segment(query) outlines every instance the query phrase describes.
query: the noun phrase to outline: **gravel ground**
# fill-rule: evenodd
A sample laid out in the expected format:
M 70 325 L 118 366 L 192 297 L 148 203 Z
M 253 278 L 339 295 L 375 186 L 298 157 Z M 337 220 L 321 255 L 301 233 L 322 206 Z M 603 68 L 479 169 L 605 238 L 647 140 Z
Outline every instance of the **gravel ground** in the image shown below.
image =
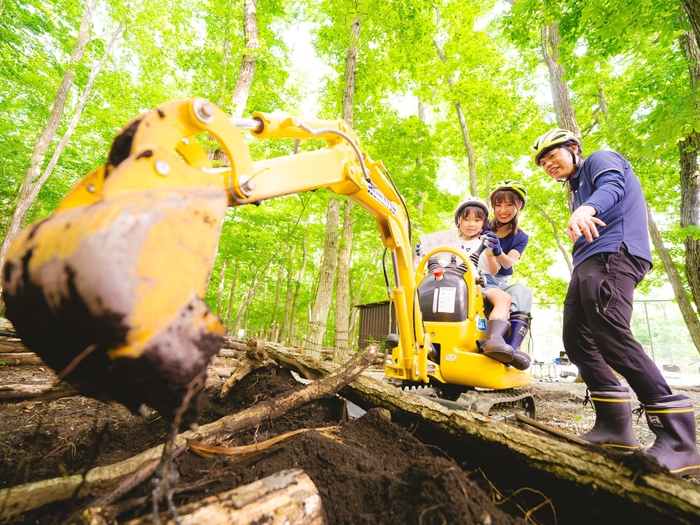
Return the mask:
M 595 413 L 591 405 L 583 406 L 586 389 L 585 383 L 557 382 L 550 382 L 533 380 L 529 388 L 535 398 L 537 414 L 536 419 L 541 422 L 560 429 L 568 433 L 576 435 L 582 434 L 591 429 L 595 421 Z M 654 443 L 655 437 L 648 427 L 643 413 L 641 417 L 633 416 L 633 425 L 635 433 L 641 448 L 648 448 Z M 700 446 L 700 436 L 697 431 L 700 430 L 700 388 L 671 386 L 673 393 L 686 394 L 692 401 L 695 409 L 696 429 L 696 441 Z M 632 392 L 632 405 L 633 409 L 640 405 L 636 397 Z

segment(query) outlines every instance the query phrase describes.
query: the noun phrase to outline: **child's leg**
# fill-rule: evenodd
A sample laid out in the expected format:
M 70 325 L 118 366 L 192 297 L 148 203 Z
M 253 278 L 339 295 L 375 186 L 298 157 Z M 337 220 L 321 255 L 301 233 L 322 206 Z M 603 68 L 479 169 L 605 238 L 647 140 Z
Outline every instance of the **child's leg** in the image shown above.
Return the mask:
M 507 333 L 510 326 L 508 319 L 510 304 L 510 296 L 499 288 L 489 281 L 487 276 L 486 286 L 482 291 L 485 298 L 493 305 L 493 309 L 490 315 L 484 339 L 477 342 L 484 355 L 505 364 L 509 363 L 513 360 L 514 354 L 512 347 L 506 343 L 503 336 Z
M 490 318 L 508 319 L 510 311 L 511 299 L 510 295 L 506 292 L 496 287 L 485 289 L 482 292 L 483 296 L 486 297 L 493 306 L 493 309 L 491 313 Z

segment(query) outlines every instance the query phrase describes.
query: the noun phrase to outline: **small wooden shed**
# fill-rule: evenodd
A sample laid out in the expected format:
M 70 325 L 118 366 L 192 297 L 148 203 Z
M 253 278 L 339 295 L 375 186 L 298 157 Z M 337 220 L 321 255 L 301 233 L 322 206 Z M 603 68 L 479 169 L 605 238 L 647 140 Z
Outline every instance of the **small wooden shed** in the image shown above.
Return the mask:
M 359 326 L 358 344 L 359 348 L 364 348 L 372 342 L 379 342 L 383 343 L 387 335 L 391 333 L 397 333 L 397 327 L 395 311 L 393 302 L 389 301 L 384 301 L 361 305 L 354 306 L 359 309 L 359 315 L 360 319 Z

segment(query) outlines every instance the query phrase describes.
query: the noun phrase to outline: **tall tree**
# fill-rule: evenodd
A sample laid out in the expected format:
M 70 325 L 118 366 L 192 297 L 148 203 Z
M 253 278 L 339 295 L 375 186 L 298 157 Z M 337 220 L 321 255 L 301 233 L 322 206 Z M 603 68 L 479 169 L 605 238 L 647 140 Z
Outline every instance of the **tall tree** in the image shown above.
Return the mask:
M 700 149 L 700 126 L 690 128 L 688 135 L 678 142 L 680 165 L 681 195 L 680 216 L 682 227 L 700 231 L 700 173 L 698 163 L 698 153 Z M 685 32 L 679 36 L 680 47 L 688 64 L 690 91 L 694 94 L 695 109 L 700 111 L 700 49 L 698 45 L 697 32 Z M 700 311 L 700 235 L 687 235 L 684 241 L 686 252 L 686 275 L 696 305 Z M 700 344 L 696 344 L 700 352 Z M 691 3 L 686 1 L 684 5 Z
M 334 362 L 342 362 L 346 360 L 349 349 L 348 344 L 348 330 L 350 310 L 350 267 L 353 238 L 353 222 L 352 215 L 354 203 L 347 198 L 343 207 L 343 225 L 338 256 L 336 291 L 335 330 L 334 348 L 333 357 Z M 350 35 L 345 62 L 345 84 L 343 92 L 342 108 L 343 118 L 350 127 L 354 127 L 354 99 L 358 58 L 362 20 L 361 12 L 351 21 Z M 356 1 L 356 8 L 360 3 Z
M 322 340 L 326 329 L 326 322 L 332 299 L 337 264 L 339 212 L 340 202 L 334 199 L 329 199 L 326 216 L 326 231 L 319 280 L 316 295 L 310 315 L 308 331 L 303 345 L 304 353 L 318 359 L 321 355 Z
M 352 216 L 353 206 L 350 200 L 346 199 L 343 205 L 343 224 L 338 255 L 338 261 L 336 291 L 335 327 L 335 336 L 333 356 L 333 361 L 340 363 L 347 359 L 349 350 L 350 297 L 350 288 L 349 281 L 354 222 Z
M 241 117 L 246 108 L 257 64 L 257 55 L 260 45 L 258 34 L 257 11 L 258 0 L 244 0 L 244 21 L 245 43 L 245 50 L 243 54 L 237 81 L 232 94 L 231 101 L 233 108 L 233 117 Z
M 541 26 L 541 45 L 542 55 L 549 71 L 549 80 L 553 103 L 557 119 L 558 126 L 562 128 L 570 131 L 580 138 L 581 136 L 579 125 L 574 113 L 574 109 L 569 94 L 569 90 L 564 79 L 565 70 L 559 60 L 559 45 L 561 41 L 558 28 L 558 21 Z
M 40 176 L 45 157 L 61 121 L 69 94 L 73 84 L 77 65 L 81 61 L 90 37 L 90 29 L 96 0 L 88 0 L 84 7 L 79 27 L 77 39 L 74 46 L 64 74 L 53 101 L 51 114 L 41 134 L 36 140 L 29 167 L 24 175 L 16 208 L 0 249 L 0 268 L 2 268 L 7 251 L 11 243 L 17 235 L 23 224 L 29 210 L 44 182 Z
M 471 196 L 478 196 L 477 178 L 475 156 L 470 137 L 468 125 L 465 116 L 461 101 L 454 98 L 453 103 L 458 120 L 468 159 L 469 187 Z M 432 38 L 438 55 L 440 59 L 444 64 L 448 64 L 448 59 L 444 53 L 437 34 Z M 435 7 L 436 27 L 440 31 L 440 12 L 438 6 Z M 455 83 L 455 79 L 448 75 L 447 81 L 450 87 L 454 89 Z

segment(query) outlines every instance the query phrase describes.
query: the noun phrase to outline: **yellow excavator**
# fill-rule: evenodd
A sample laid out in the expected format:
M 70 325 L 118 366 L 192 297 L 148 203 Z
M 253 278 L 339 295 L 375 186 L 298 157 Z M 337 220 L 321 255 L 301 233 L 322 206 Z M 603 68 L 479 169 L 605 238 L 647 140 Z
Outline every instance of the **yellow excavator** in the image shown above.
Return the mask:
M 169 418 L 192 422 L 199 416 L 198 399 L 202 391 L 208 363 L 221 347 L 225 327 L 203 300 L 227 207 L 261 202 L 279 196 L 324 188 L 352 199 L 375 217 L 383 244 L 392 254 L 394 283 L 389 296 L 395 308 L 398 331 L 386 340 L 391 352 L 385 367 L 385 377 L 404 386 L 428 386 L 440 393 L 444 403 L 486 412 L 502 405 L 534 415 L 533 397 L 517 390 L 530 383 L 530 372 L 518 370 L 478 353 L 476 341 L 483 336 L 486 322 L 476 267 L 462 253 L 454 252 L 467 268 L 448 284 L 457 303 L 451 318 L 435 317 L 432 298 L 442 282 L 425 269 L 432 252 L 423 257 L 415 271 L 408 213 L 404 201 L 383 164 L 361 150 L 356 133 L 343 121 L 313 120 L 256 113 L 250 119 L 231 119 L 207 99 L 196 98 L 166 103 L 128 123 L 114 139 L 106 164 L 89 173 L 70 190 L 52 215 L 25 228 L 8 249 L 2 280 L 6 312 L 26 346 L 82 393 L 103 400 L 115 400 L 135 411 L 145 403 Z M 325 139 L 327 147 L 314 151 L 253 162 L 242 131 L 258 138 Z M 228 168 L 214 168 L 196 137 L 199 133 L 215 137 L 231 164 Z

